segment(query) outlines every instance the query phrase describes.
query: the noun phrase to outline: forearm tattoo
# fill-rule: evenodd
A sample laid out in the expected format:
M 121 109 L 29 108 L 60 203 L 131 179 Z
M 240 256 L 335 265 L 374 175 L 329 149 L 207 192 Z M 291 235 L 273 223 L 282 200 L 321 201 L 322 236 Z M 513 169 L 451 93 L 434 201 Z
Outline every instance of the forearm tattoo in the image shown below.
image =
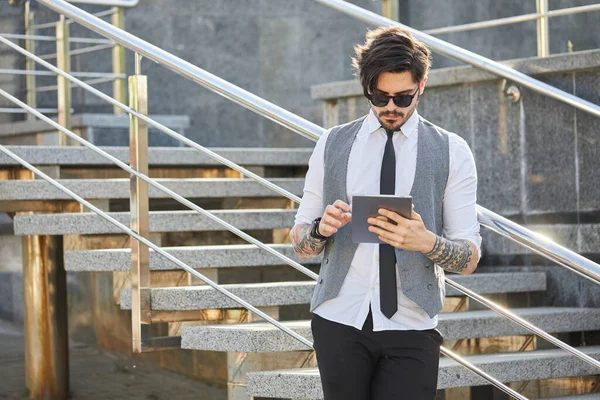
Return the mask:
M 290 236 L 294 251 L 302 258 L 307 258 L 315 256 L 321 253 L 327 241 L 314 238 L 310 236 L 311 226 L 310 224 L 298 224 L 291 229 Z
M 472 256 L 472 250 L 467 240 L 460 240 L 452 241 L 436 235 L 435 243 L 431 251 L 423 254 L 426 256 L 445 270 L 452 272 L 460 273 L 464 271 L 470 263 Z

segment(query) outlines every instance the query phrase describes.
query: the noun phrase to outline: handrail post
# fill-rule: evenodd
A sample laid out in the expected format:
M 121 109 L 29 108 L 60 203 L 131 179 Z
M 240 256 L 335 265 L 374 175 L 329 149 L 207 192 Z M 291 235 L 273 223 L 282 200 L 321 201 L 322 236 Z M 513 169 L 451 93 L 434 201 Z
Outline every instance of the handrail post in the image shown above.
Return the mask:
M 125 74 L 126 70 L 125 48 L 120 45 L 115 45 L 112 49 L 112 70 L 113 74 Z M 116 78 L 113 82 L 113 97 L 118 101 L 122 103 L 126 103 L 127 90 L 125 78 Z M 111 23 L 118 28 L 125 30 L 124 7 L 115 7 L 111 16 Z M 113 109 L 114 114 L 122 114 L 123 112 L 121 109 L 115 106 Z
M 132 335 L 133 353 L 141 353 L 144 349 L 144 345 L 151 336 L 150 329 L 151 324 L 150 295 L 149 248 L 132 238 L 131 243 Z M 131 222 L 131 229 L 144 238 L 149 239 L 149 212 L 148 183 L 133 174 L 131 180 L 130 214 Z M 130 166 L 142 174 L 148 175 L 148 123 L 130 114 Z M 140 75 L 141 56 L 136 52 L 136 62 L 135 75 L 129 77 L 129 91 L 130 107 L 142 115 L 148 116 L 147 76 Z
M 548 13 L 549 9 L 548 4 L 548 0 L 536 0 L 536 10 L 539 15 L 537 22 L 537 45 L 538 57 L 547 57 L 549 54 L 549 40 Z
M 383 0 L 382 3 L 382 16 L 383 16 L 392 20 L 397 21 L 399 20 L 399 0 Z
M 36 76 L 32 74 L 25 77 L 26 89 L 26 103 L 32 107 L 37 108 L 36 81 Z M 25 19 L 25 35 L 30 36 L 35 34 L 35 30 L 32 28 L 35 23 L 35 12 L 32 8 L 31 1 L 26 1 L 24 11 Z M 35 40 L 29 39 L 25 39 L 25 49 L 30 52 L 35 54 L 35 50 L 36 44 Z M 25 64 L 26 71 L 34 71 L 36 67 L 35 61 L 28 57 L 27 56 Z M 28 113 L 26 118 L 30 121 L 35 120 L 35 116 L 29 113 Z
M 59 20 L 56 25 L 56 33 L 57 67 L 67 73 L 71 73 L 69 34 L 69 26 L 64 15 L 61 15 Z M 67 129 L 70 129 L 71 97 L 71 82 L 63 76 L 58 75 L 57 80 L 58 112 L 58 120 L 59 124 Z M 58 133 L 58 145 L 67 145 L 67 137 L 62 133 Z

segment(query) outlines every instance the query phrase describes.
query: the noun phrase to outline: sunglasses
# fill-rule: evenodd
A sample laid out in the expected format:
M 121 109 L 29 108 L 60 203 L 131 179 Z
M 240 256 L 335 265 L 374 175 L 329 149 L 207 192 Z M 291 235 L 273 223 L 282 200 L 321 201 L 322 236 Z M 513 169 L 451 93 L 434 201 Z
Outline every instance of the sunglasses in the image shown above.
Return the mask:
M 372 94 L 367 95 L 368 100 L 376 107 L 384 107 L 389 103 L 389 99 L 392 99 L 394 103 L 397 107 L 405 108 L 411 105 L 412 102 L 420 87 L 417 87 L 415 91 L 412 95 L 405 95 L 389 96 L 382 94 L 378 93 Z

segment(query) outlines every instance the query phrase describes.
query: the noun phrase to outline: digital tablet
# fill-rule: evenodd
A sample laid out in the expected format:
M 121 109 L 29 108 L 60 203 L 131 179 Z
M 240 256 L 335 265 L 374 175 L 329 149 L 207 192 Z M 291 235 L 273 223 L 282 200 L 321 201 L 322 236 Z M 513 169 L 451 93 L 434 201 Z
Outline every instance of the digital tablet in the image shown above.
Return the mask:
M 378 234 L 368 231 L 369 225 L 367 221 L 368 217 L 376 217 L 381 215 L 377 211 L 382 208 L 392 211 L 407 218 L 411 218 L 412 208 L 412 197 L 408 196 L 404 197 L 391 195 L 363 195 L 359 196 L 353 196 L 352 201 L 352 241 L 355 243 L 377 243 L 381 244 L 386 243 L 378 239 Z M 393 220 L 389 222 L 396 224 Z

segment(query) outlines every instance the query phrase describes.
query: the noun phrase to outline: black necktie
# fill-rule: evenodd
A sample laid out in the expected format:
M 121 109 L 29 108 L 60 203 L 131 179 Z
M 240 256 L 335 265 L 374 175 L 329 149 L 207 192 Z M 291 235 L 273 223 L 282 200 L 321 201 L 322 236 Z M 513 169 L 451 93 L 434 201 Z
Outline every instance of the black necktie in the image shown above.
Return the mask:
M 380 304 L 382 313 L 390 320 L 397 310 L 397 293 L 395 267 L 396 259 L 394 247 L 388 244 L 379 244 L 379 251 L 380 253 L 379 260 Z M 392 139 L 394 132 L 385 130 L 388 136 L 382 162 L 380 181 L 380 194 L 395 194 L 395 172 L 396 168 L 395 155 Z

